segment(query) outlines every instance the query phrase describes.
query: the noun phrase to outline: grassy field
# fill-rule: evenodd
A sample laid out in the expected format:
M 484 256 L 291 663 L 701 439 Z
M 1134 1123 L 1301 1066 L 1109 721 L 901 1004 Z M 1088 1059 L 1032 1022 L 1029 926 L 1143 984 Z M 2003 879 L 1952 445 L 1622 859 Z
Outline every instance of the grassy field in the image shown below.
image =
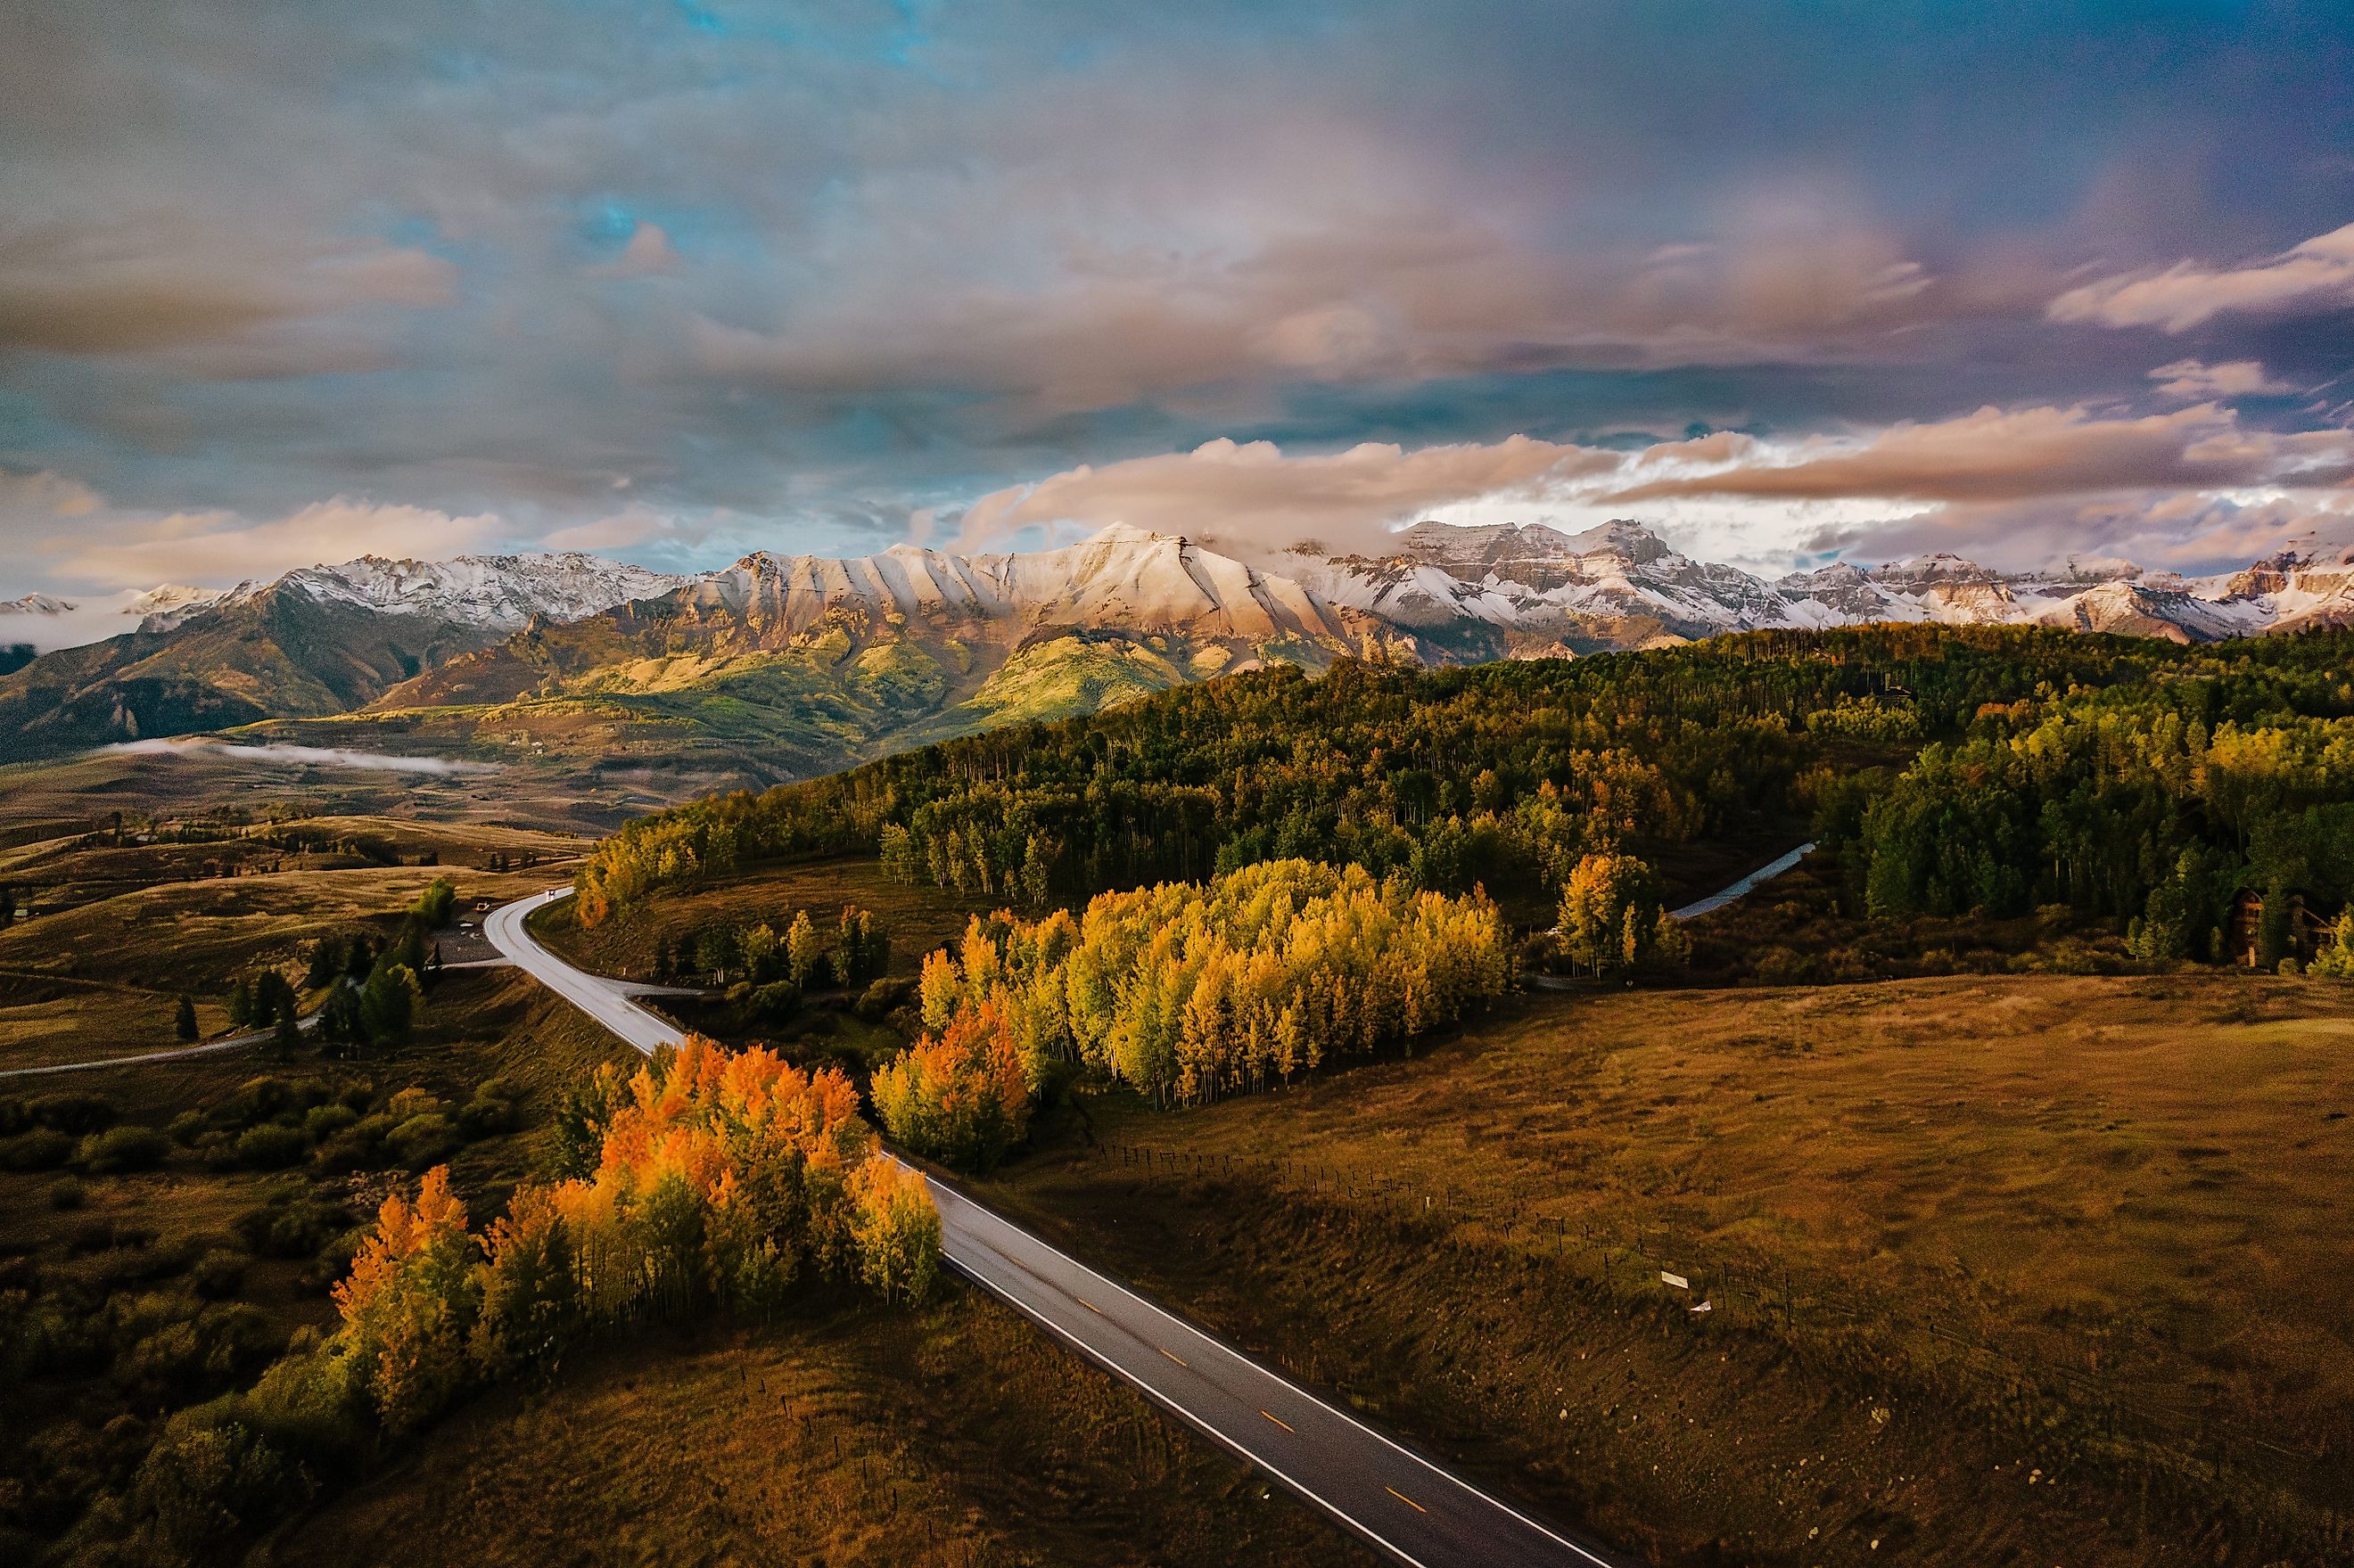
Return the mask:
M 1164 1420 L 1140 1396 L 1049 1342 L 1023 1319 L 960 1284 L 915 1315 L 861 1306 L 819 1307 L 771 1327 L 681 1335 L 661 1330 L 587 1352 L 542 1391 L 501 1391 L 462 1412 L 413 1447 L 388 1472 L 289 1531 L 260 1560 L 291 1568 L 400 1565 L 827 1563 L 986 1568 L 1012 1564 L 1370 1564 L 1372 1557 L 1305 1508 Z
M 271 967 L 296 973 L 317 938 L 364 925 L 383 926 L 440 875 L 452 877 L 465 904 L 514 897 L 562 879 L 585 842 L 569 835 L 478 822 L 432 823 L 384 816 L 314 816 L 281 825 L 323 848 L 292 850 L 244 836 L 195 843 L 115 842 L 111 821 L 7 817 L 16 802 L 0 798 L 0 822 L 16 821 L 16 842 L 0 852 L 0 882 L 31 915 L 0 929 L 0 1070 L 135 1054 L 175 1045 L 173 1012 L 179 994 L 196 999 L 200 1031 L 208 1035 L 228 1027 L 224 999 L 237 979 Z M 166 833 L 184 823 L 217 824 L 217 800 L 195 796 L 180 803 L 189 816 L 163 821 Z M 483 870 L 494 856 L 538 862 L 530 871 Z
M 991 1193 L 1345 1396 L 1664 1563 L 2322 1563 L 2345 1551 L 2347 1455 L 2354 1446 L 2354 1339 L 2338 1308 L 2354 1256 L 2354 988 L 2208 974 L 2168 979 L 1971 978 L 1867 986 L 1537 997 L 1426 1054 L 1176 1116 L 1102 1098 Z
M 652 797 L 636 800 L 615 789 L 586 787 L 522 763 L 488 772 L 420 773 L 273 759 L 196 747 L 166 753 L 87 752 L 48 761 L 0 766 L 0 844 L 16 824 L 49 821 L 79 828 L 111 821 L 112 811 L 148 817 L 175 816 L 196 807 L 240 806 L 258 817 L 274 804 L 308 815 L 350 814 L 402 818 L 421 825 L 462 823 L 596 834 L 610 831 L 632 811 L 660 802 Z M 403 754 L 399 735 L 364 733 L 349 737 L 294 736 L 305 744 Z M 279 739 L 263 726 L 232 739 L 261 745 Z
M 961 937 L 970 915 L 994 910 L 1003 902 L 925 885 L 914 886 L 890 881 L 871 855 L 767 865 L 643 901 L 590 930 L 581 930 L 567 901 L 534 916 L 533 931 L 573 962 L 601 973 L 636 977 L 645 975 L 658 942 L 676 944 L 704 924 L 770 921 L 780 932 L 797 910 L 804 910 L 829 935 L 844 902 L 854 904 L 880 916 L 891 930 L 893 974 L 915 974 L 926 951 Z
M 433 990 L 416 1038 L 356 1063 L 326 1062 L 306 1049 L 285 1060 L 263 1050 L 7 1083 L 0 1119 L 34 1125 L 0 1139 L 0 1395 L 12 1415 L 0 1437 L 0 1560 L 25 1561 L 70 1531 L 95 1496 L 122 1488 L 166 1414 L 254 1376 L 296 1330 L 333 1322 L 328 1291 L 381 1200 L 428 1161 L 443 1161 L 479 1221 L 543 1162 L 539 1132 L 562 1085 L 627 1049 L 519 976 L 490 970 L 450 973 Z

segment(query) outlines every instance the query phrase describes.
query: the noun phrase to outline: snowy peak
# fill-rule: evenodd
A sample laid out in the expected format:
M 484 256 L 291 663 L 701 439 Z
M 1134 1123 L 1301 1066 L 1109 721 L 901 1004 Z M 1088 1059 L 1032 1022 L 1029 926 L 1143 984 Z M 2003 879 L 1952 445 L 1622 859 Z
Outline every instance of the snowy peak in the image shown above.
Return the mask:
M 864 557 L 783 556 L 759 551 L 671 595 L 672 601 L 695 612 L 737 614 L 760 629 L 798 636 L 837 615 L 973 630 L 1007 627 L 1016 634 L 1059 625 L 1201 637 L 1259 640 L 1288 635 L 1327 638 L 1348 633 L 1342 616 L 1299 582 L 1254 567 L 1173 535 L 1114 525 L 1076 544 L 1046 551 L 966 556 L 902 545 Z
M 297 592 L 323 604 L 345 605 L 388 615 L 429 617 L 460 627 L 501 633 L 520 630 L 535 617 L 573 620 L 631 599 L 652 598 L 669 592 L 691 579 L 577 552 L 547 554 L 461 556 L 440 562 L 366 556 L 339 565 L 303 567 L 273 580 L 243 582 L 211 602 L 224 608 L 254 600 L 272 592 Z M 209 604 L 165 612 L 183 620 Z
M 20 615 L 49 617 L 71 613 L 79 608 L 76 604 L 36 591 L 13 599 L 0 600 L 0 615 Z

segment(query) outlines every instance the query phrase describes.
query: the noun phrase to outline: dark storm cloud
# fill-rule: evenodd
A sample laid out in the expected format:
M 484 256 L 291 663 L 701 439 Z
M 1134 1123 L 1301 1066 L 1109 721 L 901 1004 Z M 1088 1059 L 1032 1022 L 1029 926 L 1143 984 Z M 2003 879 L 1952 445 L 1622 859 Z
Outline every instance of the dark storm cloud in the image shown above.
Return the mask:
M 263 555 L 347 524 L 352 549 L 401 547 L 373 518 L 446 517 L 456 535 L 518 545 L 555 537 L 682 562 L 755 543 L 864 548 L 1013 482 L 1235 440 L 1308 457 L 1378 442 L 1492 449 L 1512 435 L 1607 448 L 1729 425 L 1785 443 L 2048 408 L 2105 424 L 2237 397 L 2245 427 L 2325 428 L 2344 418 L 2328 359 L 2349 337 L 2344 225 L 2354 213 L 2353 28 L 2317 7 L 1578 5 L 1099 6 L 1071 5 L 262 5 L 9 8 L 0 27 L 0 467 L 103 497 L 66 526 L 37 506 L 0 516 L 29 588 L 69 567 L 132 571 L 164 518 L 201 514 L 224 561 L 248 529 Z M 2138 488 L 2158 493 L 2207 473 L 2154 449 Z M 1285 489 L 1262 509 L 1315 514 L 1320 503 Z

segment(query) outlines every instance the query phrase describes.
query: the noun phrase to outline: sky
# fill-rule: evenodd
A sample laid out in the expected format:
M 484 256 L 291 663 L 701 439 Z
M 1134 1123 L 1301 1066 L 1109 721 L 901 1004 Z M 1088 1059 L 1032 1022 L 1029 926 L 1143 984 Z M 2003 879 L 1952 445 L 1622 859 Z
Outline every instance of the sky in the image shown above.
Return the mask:
M 1525 3 L 861 4 L 154 2 L 0 7 L 0 592 L 99 596 L 169 580 L 212 586 L 355 555 L 578 548 L 688 570 L 757 549 L 855 555 L 906 540 L 965 548 L 1028 547 L 1126 521 L 1265 556 L 1303 538 L 1363 551 L 1417 517 L 1583 524 L 1635 516 L 1693 553 L 1767 571 L 1949 549 L 2002 567 L 2112 556 L 2190 571 L 2240 564 L 2307 531 L 2354 528 L 2354 12 L 2342 4 Z

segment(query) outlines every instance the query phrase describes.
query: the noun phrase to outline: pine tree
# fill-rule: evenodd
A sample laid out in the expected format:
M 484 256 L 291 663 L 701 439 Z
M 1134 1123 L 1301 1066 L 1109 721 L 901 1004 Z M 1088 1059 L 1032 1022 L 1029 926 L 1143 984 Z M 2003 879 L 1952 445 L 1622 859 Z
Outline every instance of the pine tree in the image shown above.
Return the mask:
M 199 1038 L 199 1029 L 193 1001 L 189 996 L 183 994 L 177 1000 L 175 1021 L 175 1031 L 176 1038 L 184 1042 L 193 1042 Z

